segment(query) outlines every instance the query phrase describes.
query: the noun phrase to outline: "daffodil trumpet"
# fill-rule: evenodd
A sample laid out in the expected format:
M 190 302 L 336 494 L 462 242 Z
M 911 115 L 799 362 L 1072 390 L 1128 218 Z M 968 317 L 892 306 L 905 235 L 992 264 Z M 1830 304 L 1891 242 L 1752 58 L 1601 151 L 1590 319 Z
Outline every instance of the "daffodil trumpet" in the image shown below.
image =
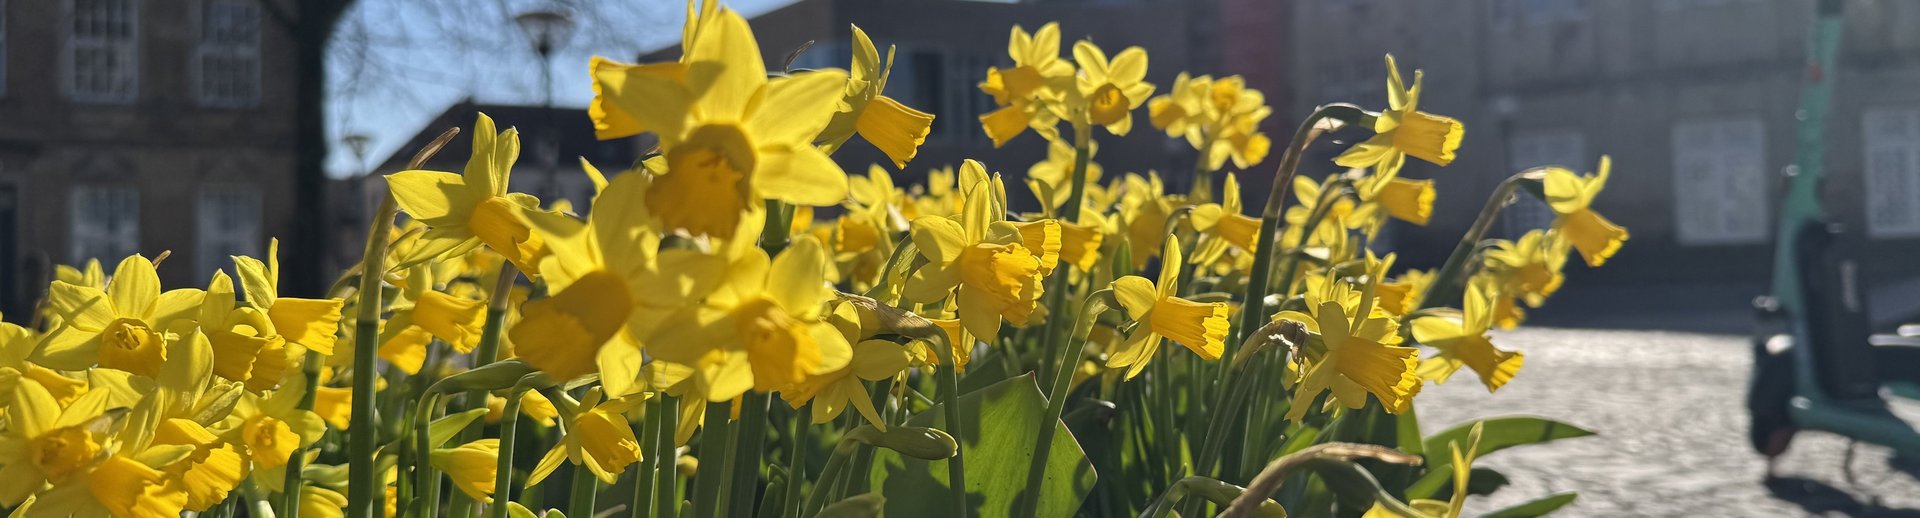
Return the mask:
M 1422 299 L 1421 309 L 1434 308 L 1460 298 L 1464 292 L 1467 279 L 1471 276 L 1469 269 L 1487 232 L 1491 229 L 1500 212 L 1523 186 L 1531 184 L 1537 187 L 1551 167 L 1535 167 L 1520 171 L 1501 182 L 1440 269 Z M 1530 193 L 1539 192 L 1538 188 L 1525 189 Z

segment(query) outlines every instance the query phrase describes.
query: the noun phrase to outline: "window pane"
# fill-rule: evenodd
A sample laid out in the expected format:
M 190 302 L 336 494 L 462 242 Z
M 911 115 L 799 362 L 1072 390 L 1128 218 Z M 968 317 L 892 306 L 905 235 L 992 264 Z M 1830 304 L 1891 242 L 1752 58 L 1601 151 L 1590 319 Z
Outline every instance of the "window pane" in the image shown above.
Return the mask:
M 1683 244 L 1700 245 L 1758 243 L 1765 240 L 1768 234 L 1769 215 L 1766 188 L 1769 184 L 1764 162 L 1764 138 L 1761 121 L 1756 118 L 1730 120 L 1682 122 L 1673 129 L 1676 227 L 1678 240 Z

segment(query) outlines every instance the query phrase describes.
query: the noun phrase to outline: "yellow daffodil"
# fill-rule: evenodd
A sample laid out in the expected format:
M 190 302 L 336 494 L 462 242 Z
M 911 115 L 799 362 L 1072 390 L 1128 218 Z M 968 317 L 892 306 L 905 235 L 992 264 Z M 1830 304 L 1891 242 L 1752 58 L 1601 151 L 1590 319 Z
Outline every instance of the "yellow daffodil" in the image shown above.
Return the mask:
M 1049 140 L 1056 140 L 1059 117 L 1048 108 L 1069 88 L 1075 71 L 1073 66 L 1060 58 L 1060 30 L 1057 23 L 1049 23 L 1030 34 L 1017 24 L 1011 29 L 1008 52 L 1015 66 L 1004 70 L 990 67 L 985 80 L 978 87 L 990 95 L 1001 108 L 978 117 L 985 132 L 997 148 L 1031 127 Z
M 278 296 L 279 271 L 277 239 L 270 242 L 267 261 L 241 256 L 232 257 L 236 271 L 243 287 L 248 304 L 265 313 L 272 327 L 266 330 L 278 335 L 285 341 L 325 355 L 332 355 L 344 301 L 340 299 L 312 299 Z
M 452 480 L 452 485 L 468 497 L 480 502 L 490 502 L 495 489 L 499 449 L 499 439 L 487 438 L 466 443 L 454 448 L 440 448 L 430 452 L 429 461 L 433 467 L 445 473 Z
M 540 392 L 535 390 L 529 390 L 521 393 L 520 400 L 520 414 L 543 426 L 550 427 L 556 424 L 559 412 L 552 402 Z M 506 399 L 489 394 L 487 405 L 488 412 L 484 418 L 487 423 L 498 423 L 504 416 Z
M 1409 270 L 1404 272 L 1397 278 L 1383 281 L 1375 288 L 1381 308 L 1390 314 L 1397 315 L 1405 315 L 1420 308 L 1426 292 L 1434 281 L 1434 272 L 1430 270 Z
M 187 458 L 162 468 L 168 476 L 179 480 L 187 496 L 185 510 L 203 512 L 226 500 L 229 494 L 248 475 L 247 464 L 237 445 L 216 435 L 200 423 L 189 419 L 171 418 L 161 422 L 153 437 L 153 445 L 180 445 L 192 447 L 192 452 Z
M 1303 176 L 1294 176 L 1293 191 L 1297 203 L 1288 207 L 1283 216 L 1285 223 L 1280 242 L 1285 246 L 1324 244 L 1324 241 L 1315 241 L 1321 234 L 1317 233 L 1307 234 L 1308 229 L 1320 230 L 1329 227 L 1342 231 L 1360 228 L 1370 220 L 1350 196 L 1343 192 L 1325 193 L 1329 189 L 1345 189 L 1336 185 L 1337 176 L 1329 176 L 1322 182 L 1316 182 Z M 1317 222 L 1307 221 L 1323 202 L 1332 204 L 1324 210 L 1322 219 Z M 1331 201 L 1323 199 L 1323 195 L 1332 197 Z
M 667 316 L 706 292 L 724 275 L 725 260 L 696 250 L 680 249 L 659 250 L 659 236 L 652 231 L 645 201 L 649 186 L 645 175 L 628 174 L 615 177 L 595 200 L 595 209 L 585 223 L 565 216 L 541 215 L 532 223 L 555 253 L 541 264 L 541 276 L 552 296 L 524 304 L 521 318 L 507 333 L 513 342 L 542 346 L 516 349 L 518 356 L 558 379 L 572 379 L 598 370 L 607 392 L 617 397 L 631 394 L 639 374 L 641 340 Z M 744 220 L 749 235 L 758 233 L 758 217 Z
M 866 317 L 849 302 L 836 303 L 830 319 L 837 329 L 850 341 L 858 341 L 853 347 L 853 357 L 846 366 L 833 372 L 810 377 L 780 394 L 794 409 L 810 402 L 812 422 L 816 424 L 826 423 L 839 416 L 851 405 L 875 428 L 885 432 L 887 426 L 875 407 L 863 381 L 877 381 L 891 378 L 910 367 L 910 357 L 906 348 L 890 341 L 871 339 L 871 325 L 861 325 Z
M 133 255 L 120 262 L 104 290 L 56 281 L 49 288 L 48 303 L 60 317 L 62 327 L 48 333 L 48 342 L 33 360 L 50 368 L 62 370 L 80 370 L 94 365 L 152 377 L 167 355 L 162 334 L 167 323 L 191 313 L 205 295 L 198 289 L 180 289 L 162 293 L 154 265 L 143 256 Z
M 22 380 L 12 395 L 7 414 L 9 425 L 0 437 L 0 505 L 19 506 L 29 496 L 47 484 L 65 485 L 76 474 L 98 462 L 107 445 L 107 425 L 111 419 L 105 415 L 108 395 L 105 391 L 91 391 L 77 399 L 72 405 L 62 408 L 50 393 L 36 382 Z
M 421 237 L 431 249 L 444 251 L 440 256 L 459 254 L 483 243 L 515 264 L 521 271 L 533 274 L 538 261 L 546 252 L 538 237 L 530 233 L 518 213 L 539 210 L 539 201 L 531 195 L 507 192 L 511 169 L 518 156 L 520 144 L 517 131 L 511 128 L 497 134 L 492 119 L 481 113 L 475 123 L 471 157 L 462 174 L 435 171 L 409 170 L 386 176 L 390 191 L 401 210 L 430 227 Z
M 852 64 L 843 103 L 847 106 L 835 115 L 817 139 L 833 147 L 849 139 L 856 132 L 888 156 L 896 167 L 904 167 L 915 155 L 929 133 L 934 116 L 909 107 L 883 94 L 893 60 L 894 50 L 891 45 L 883 64 L 875 46 L 863 30 L 856 25 L 851 27 L 852 39 Z
M 199 310 L 199 323 L 212 345 L 214 364 L 213 372 L 223 378 L 244 383 L 248 389 L 257 393 L 272 389 L 279 384 L 294 361 L 286 339 L 277 334 L 269 315 L 254 307 L 238 305 L 232 281 L 224 272 L 216 271 Z
M 1120 214 L 1126 228 L 1126 235 L 1132 247 L 1131 253 L 1133 270 L 1140 270 L 1161 253 L 1162 238 L 1166 235 L 1166 220 L 1184 198 L 1164 194 L 1164 186 L 1158 174 L 1151 171 L 1145 176 L 1129 173 L 1124 179 L 1124 193 L 1120 202 Z
M 394 317 L 382 323 L 378 355 L 406 373 L 415 374 L 419 372 L 426 358 L 428 346 L 433 338 L 439 338 L 461 354 L 471 353 L 479 344 L 487 306 L 484 301 L 426 289 L 406 306 L 396 302 Z
M 339 518 L 344 516 L 344 510 L 350 503 L 349 499 L 339 491 L 316 485 L 304 485 L 298 501 L 300 516 L 316 518 Z
M 603 483 L 613 484 L 627 467 L 642 458 L 640 445 L 625 414 L 641 401 L 639 397 L 607 399 L 603 401 L 601 391 L 597 388 L 588 391 L 578 405 L 579 410 L 569 421 L 565 434 L 553 448 L 548 451 L 529 476 L 527 486 L 534 486 L 551 474 L 563 460 L 592 471 Z
M 1071 143 L 1063 140 L 1049 140 L 1046 159 L 1036 163 L 1028 169 L 1027 184 L 1046 205 L 1045 209 L 1064 212 L 1067 199 L 1070 195 L 1071 179 L 1076 158 L 1076 153 Z M 1088 145 L 1088 162 L 1086 166 L 1084 189 L 1097 189 L 1104 172 L 1103 168 L 1091 159 L 1099 152 L 1099 143 L 1089 140 Z
M 1184 346 L 1206 360 L 1217 360 L 1221 356 L 1229 327 L 1228 306 L 1225 302 L 1201 303 L 1177 297 L 1179 274 L 1183 261 L 1177 237 L 1169 236 L 1166 240 L 1158 284 L 1137 276 L 1123 276 L 1112 283 L 1113 292 L 1130 320 L 1139 323 L 1120 350 L 1108 358 L 1106 365 L 1112 368 L 1125 367 L 1127 380 L 1137 376 L 1159 351 L 1162 336 Z
M 905 299 L 916 302 L 932 302 L 945 299 L 950 291 L 958 288 L 959 319 L 974 337 L 991 342 L 997 337 L 1002 318 L 1016 325 L 1027 325 L 1042 291 L 1045 265 L 1057 262 L 1057 241 L 1050 245 L 1043 242 L 1039 249 L 1029 248 L 1033 243 L 1015 225 L 999 221 L 1004 212 L 994 198 L 991 180 L 974 183 L 968 191 L 965 210 L 960 221 L 944 217 L 924 216 L 912 222 L 912 238 L 928 264 L 916 272 L 906 286 Z M 984 178 L 984 165 L 969 159 L 962 167 Z
M 1075 60 L 1081 72 L 1077 77 L 1078 94 L 1085 98 L 1087 119 L 1092 124 L 1102 126 L 1115 135 L 1125 135 L 1130 131 L 1132 124 L 1132 111 L 1145 104 L 1154 91 L 1155 86 L 1144 81 L 1148 63 L 1147 53 L 1140 47 L 1128 47 L 1109 60 L 1103 51 L 1089 40 L 1080 40 L 1073 48 Z
M 1493 311 L 1496 297 L 1500 296 L 1486 281 L 1468 285 L 1462 308 L 1457 320 L 1450 316 L 1423 316 L 1412 321 L 1412 334 L 1415 340 L 1439 351 L 1437 355 L 1421 361 L 1419 372 L 1422 377 L 1442 384 L 1463 366 L 1474 370 L 1491 393 L 1512 379 L 1522 366 L 1524 359 L 1522 353 L 1502 350 L 1494 346 L 1486 334 L 1495 321 Z
M 60 404 L 67 405 L 87 389 L 85 381 L 68 377 L 58 372 L 28 361 L 42 343 L 42 337 L 33 330 L 12 323 L 0 322 L 0 409 L 11 400 L 9 395 L 23 379 L 37 382 L 51 393 Z
M 1540 307 L 1564 282 L 1563 267 L 1573 245 L 1563 234 L 1549 230 L 1536 229 L 1524 234 L 1515 241 L 1496 240 L 1484 255 L 1487 274 L 1499 280 L 1495 292 L 1503 294 L 1502 299 L 1519 298 L 1531 307 Z
M 1602 156 L 1596 174 L 1583 178 L 1566 169 L 1548 168 L 1542 186 L 1548 203 L 1557 215 L 1551 227 L 1564 235 L 1581 254 L 1589 267 L 1603 266 L 1607 259 L 1614 255 L 1630 236 L 1626 228 L 1616 225 L 1591 209 L 1591 203 L 1604 187 L 1610 173 L 1610 157 Z
M 846 73 L 835 70 L 813 71 L 769 80 L 758 46 L 744 17 L 724 7 L 700 22 L 682 60 L 690 72 L 679 78 L 641 74 L 627 76 L 617 91 L 602 83 L 602 93 L 643 126 L 658 134 L 668 167 L 647 193 L 646 206 L 664 227 L 731 239 L 747 208 L 770 198 L 799 205 L 824 206 L 837 204 L 848 195 L 848 182 L 842 169 L 811 143 L 833 117 L 848 83 Z
M 852 346 L 824 319 L 827 303 L 835 296 L 824 281 L 827 258 L 821 245 L 810 236 L 801 236 L 776 258 L 769 260 L 765 253 L 750 247 L 740 252 L 729 269 L 729 277 L 698 306 L 679 311 L 650 338 L 648 351 L 657 359 L 695 367 L 706 380 L 710 401 L 725 401 L 750 389 L 771 391 L 791 386 L 809 376 L 838 370 L 850 360 Z
M 1385 62 L 1389 71 L 1388 86 L 1388 108 L 1374 118 L 1372 126 L 1375 136 L 1349 149 L 1336 157 L 1335 162 L 1341 166 L 1357 168 L 1371 168 L 1383 176 L 1392 176 L 1398 173 L 1408 155 L 1442 166 L 1452 163 L 1463 136 L 1464 126 L 1454 119 L 1417 110 L 1423 73 L 1416 69 L 1414 86 L 1410 89 L 1405 86 L 1392 56 L 1388 55 Z
M 84 483 L 58 484 L 36 496 L 32 508 L 35 516 L 104 516 L 154 518 L 169 518 L 180 515 L 189 499 L 179 480 L 171 478 L 154 465 L 168 463 L 182 451 L 174 448 L 158 448 L 138 455 L 121 454 L 108 456 L 95 465 L 88 467 L 84 474 Z
M 1427 224 L 1432 214 L 1435 193 L 1432 179 L 1409 179 L 1396 176 L 1372 175 L 1357 181 L 1354 186 L 1355 192 L 1363 203 L 1366 214 L 1362 216 L 1371 219 L 1371 224 L 1377 229 L 1387 216 L 1423 226 Z
M 1237 167 L 1245 168 L 1264 160 L 1271 149 L 1271 139 L 1257 128 L 1271 112 L 1259 90 L 1246 88 L 1242 76 L 1230 76 L 1217 79 L 1207 76 L 1191 77 L 1184 72 L 1177 76 L 1173 88 L 1165 94 L 1151 99 L 1148 104 L 1150 122 L 1171 137 L 1182 137 L 1203 154 L 1202 169 L 1207 172 L 1220 170 L 1230 159 Z
M 275 477 L 261 477 L 258 470 L 278 468 L 285 465 L 294 453 L 310 446 L 324 434 L 326 425 L 319 415 L 309 410 L 301 410 L 298 405 L 305 391 L 303 376 L 296 374 L 289 378 L 299 383 L 289 382 L 263 396 L 247 395 L 239 400 L 232 413 L 240 422 L 229 434 L 229 441 L 245 447 L 244 451 L 256 467 L 255 480 L 270 480 Z
M 1242 200 L 1236 176 L 1229 172 L 1225 177 L 1221 203 L 1206 203 L 1195 206 L 1189 217 L 1195 229 L 1207 237 L 1198 245 L 1191 258 L 1196 264 L 1209 265 L 1220 259 L 1229 246 L 1251 253 L 1257 251 L 1257 239 L 1261 224 L 1261 219 L 1242 214 Z
M 1333 401 L 1354 409 L 1364 406 L 1368 392 L 1373 394 L 1387 412 L 1397 414 L 1407 409 L 1421 385 L 1417 373 L 1418 349 L 1402 346 L 1397 319 L 1387 314 L 1376 304 L 1375 287 L 1394 257 L 1390 256 L 1378 263 L 1359 292 L 1354 292 L 1346 281 L 1325 279 L 1316 290 L 1309 282 L 1306 301 L 1312 315 L 1285 310 L 1273 318 L 1297 321 L 1319 336 L 1324 351 L 1310 351 L 1295 361 L 1302 363 L 1288 419 L 1297 421 L 1304 416 L 1319 393 L 1331 390 Z

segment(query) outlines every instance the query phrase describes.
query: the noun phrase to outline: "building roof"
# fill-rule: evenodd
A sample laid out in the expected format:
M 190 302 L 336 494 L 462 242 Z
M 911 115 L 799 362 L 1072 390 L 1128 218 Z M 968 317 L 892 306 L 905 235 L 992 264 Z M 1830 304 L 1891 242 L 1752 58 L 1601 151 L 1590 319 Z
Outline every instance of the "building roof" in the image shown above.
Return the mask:
M 497 128 L 517 128 L 522 140 L 520 164 L 539 164 L 549 159 L 545 154 L 557 141 L 559 151 L 555 163 L 568 166 L 583 158 L 600 167 L 616 170 L 627 168 L 638 159 L 643 146 L 651 146 L 634 138 L 601 141 L 596 138 L 592 124 L 584 109 L 482 104 L 468 100 L 455 104 L 429 122 L 393 154 L 382 160 L 375 172 L 384 173 L 402 170 L 417 152 L 451 126 L 461 128 L 462 134 L 452 140 L 426 165 L 430 169 L 459 172 L 471 153 L 471 132 L 478 114 L 484 113 L 493 119 Z

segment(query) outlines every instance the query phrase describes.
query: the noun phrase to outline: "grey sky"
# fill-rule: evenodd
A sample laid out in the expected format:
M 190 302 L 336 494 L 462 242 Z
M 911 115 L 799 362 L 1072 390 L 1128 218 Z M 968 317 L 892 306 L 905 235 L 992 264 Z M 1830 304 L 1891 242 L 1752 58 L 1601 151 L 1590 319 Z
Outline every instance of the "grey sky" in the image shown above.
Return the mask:
M 550 3 L 538 0 L 361 0 L 343 19 L 330 52 L 328 127 L 333 145 L 327 171 L 337 177 L 358 174 L 395 151 L 431 119 L 464 98 L 492 104 L 539 105 L 544 101 L 539 59 L 511 16 Z M 594 54 L 629 60 L 641 50 L 675 43 L 684 17 L 684 3 L 678 0 L 571 0 L 578 27 L 570 43 L 551 58 L 554 104 L 563 107 L 583 107 L 592 96 L 585 63 Z M 751 17 L 796 0 L 733 0 L 725 3 Z M 343 136 L 357 133 L 371 137 L 363 164 L 340 140 Z

